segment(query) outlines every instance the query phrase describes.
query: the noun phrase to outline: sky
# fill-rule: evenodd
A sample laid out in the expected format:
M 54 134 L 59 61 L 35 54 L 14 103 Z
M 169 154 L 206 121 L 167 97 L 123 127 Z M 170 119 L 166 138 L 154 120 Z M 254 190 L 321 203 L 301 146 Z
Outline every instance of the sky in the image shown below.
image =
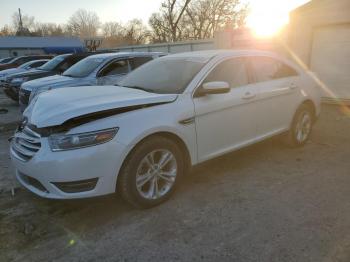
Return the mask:
M 34 16 L 38 22 L 44 22 L 65 23 L 68 19 L 77 9 L 82 8 L 87 10 L 96 12 L 100 18 L 101 22 L 115 21 L 124 23 L 134 18 L 142 19 L 146 24 L 152 13 L 158 11 L 160 4 L 163 0 L 58 0 L 0 0 L 0 27 L 6 24 L 11 24 L 11 16 L 20 7 L 23 14 Z M 288 22 L 288 12 L 298 6 L 309 1 L 307 0 L 241 0 L 250 4 L 251 12 L 248 18 L 248 24 L 252 27 L 261 27 L 264 25 L 264 29 L 274 30 L 278 27 Z

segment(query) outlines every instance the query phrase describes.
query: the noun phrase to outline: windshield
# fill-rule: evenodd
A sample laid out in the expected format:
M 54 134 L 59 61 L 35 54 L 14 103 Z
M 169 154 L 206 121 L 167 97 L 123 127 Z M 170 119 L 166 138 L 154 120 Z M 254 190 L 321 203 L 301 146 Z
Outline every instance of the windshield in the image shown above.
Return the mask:
M 47 71 L 51 71 L 67 57 L 69 55 L 60 55 L 62 56 L 58 56 L 50 60 L 50 61 L 39 67 L 38 68 L 38 69 Z
M 97 68 L 104 60 L 105 59 L 101 58 L 88 57 L 80 61 L 65 71 L 62 75 L 72 77 L 79 78 L 85 77 L 87 76 Z
M 33 61 L 30 61 L 23 64 L 18 67 L 18 68 L 25 69 L 27 68 L 32 64 L 38 61 L 35 61 L 37 60 Z
M 121 86 L 140 89 L 150 92 L 157 93 L 166 93 L 179 94 L 183 92 L 189 83 L 205 64 L 208 59 L 195 58 L 173 57 L 169 56 L 167 57 L 159 58 L 148 63 L 135 70 L 118 83 Z

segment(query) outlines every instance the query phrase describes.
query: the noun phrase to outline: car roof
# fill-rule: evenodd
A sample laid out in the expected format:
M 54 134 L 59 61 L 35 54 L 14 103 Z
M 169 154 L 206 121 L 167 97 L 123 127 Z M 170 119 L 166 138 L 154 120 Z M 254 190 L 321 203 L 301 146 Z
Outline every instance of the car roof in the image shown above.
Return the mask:
M 260 50 L 248 49 L 241 49 L 229 50 L 223 49 L 219 49 L 217 50 L 208 50 L 198 51 L 179 53 L 168 56 L 169 57 L 189 58 L 193 58 L 210 59 L 214 57 L 236 56 L 254 56 L 256 55 L 261 56 L 265 56 L 280 57 L 279 55 L 273 52 Z
M 33 60 L 26 63 L 29 64 L 30 64 L 38 62 L 46 61 L 50 61 L 50 59 L 39 59 L 37 60 Z
M 144 56 L 162 55 L 164 55 L 167 53 L 157 52 L 114 52 L 112 53 L 101 53 L 89 56 L 95 58 L 110 58 L 127 57 Z
M 39 57 L 37 58 L 46 57 L 53 57 L 53 55 L 49 54 L 38 54 L 34 55 L 26 55 L 15 57 L 13 58 L 17 59 L 29 57 Z

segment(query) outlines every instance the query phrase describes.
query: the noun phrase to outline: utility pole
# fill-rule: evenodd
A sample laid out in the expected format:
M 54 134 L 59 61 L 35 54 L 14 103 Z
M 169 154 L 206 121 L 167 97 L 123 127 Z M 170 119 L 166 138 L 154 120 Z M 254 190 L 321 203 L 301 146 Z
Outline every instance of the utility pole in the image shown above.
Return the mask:
M 19 31 L 23 31 L 23 24 L 22 19 L 21 10 L 22 9 L 18 8 L 19 14 Z

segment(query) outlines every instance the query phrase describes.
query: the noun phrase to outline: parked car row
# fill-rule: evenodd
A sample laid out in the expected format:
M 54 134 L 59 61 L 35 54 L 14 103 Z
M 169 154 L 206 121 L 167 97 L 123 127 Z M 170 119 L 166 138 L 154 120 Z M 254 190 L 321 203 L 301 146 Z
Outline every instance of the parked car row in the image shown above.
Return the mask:
M 0 71 L 3 70 L 13 68 L 15 68 L 27 62 L 35 60 L 45 59 L 49 59 L 53 58 L 53 55 L 29 55 L 25 56 L 21 56 L 12 58 L 5 58 L 5 61 L 7 62 L 1 62 L 0 65 Z
M 79 55 L 79 63 L 74 55 L 74 64 L 61 74 L 55 74 L 52 72 L 50 77 L 39 78 L 36 80 L 23 83 L 19 95 L 20 108 L 22 113 L 30 101 L 37 95 L 43 92 L 54 89 L 65 87 L 83 86 L 100 85 L 112 85 L 116 84 L 127 74 L 141 65 L 155 58 L 166 55 L 165 54 L 156 52 L 152 53 L 138 53 L 131 52 L 127 53 L 107 53 L 92 55 L 91 54 Z M 81 58 L 85 55 L 84 59 Z
M 31 70 L 19 73 L 8 75 L 2 83 L 5 93 L 9 94 L 13 94 L 12 97 L 16 100 L 18 100 L 20 86 L 25 82 L 35 79 L 57 74 L 61 74 L 72 65 L 77 62 L 89 55 L 90 54 L 66 54 L 57 56 L 35 70 Z
M 5 93 L 12 99 L 19 102 L 21 111 L 23 112 L 30 100 L 36 95 L 42 92 L 63 87 L 90 85 L 98 85 L 115 84 L 128 73 L 143 64 L 155 58 L 166 55 L 163 53 L 157 52 L 149 53 L 135 52 L 123 53 L 110 53 L 112 52 L 97 54 L 89 51 L 89 53 L 71 54 L 66 54 L 57 56 L 48 62 L 33 70 L 20 70 L 9 72 L 5 72 L 9 70 L 0 71 L 0 84 L 3 88 Z
M 10 98 L 13 100 L 17 101 L 18 99 L 18 90 L 15 90 L 11 88 L 6 88 L 7 78 L 8 77 L 12 75 L 14 75 L 26 72 L 32 69 L 34 69 L 40 67 L 49 61 L 48 59 L 41 59 L 39 60 L 35 60 L 27 62 L 16 68 L 13 68 L 0 71 L 0 86 L 3 86 L 5 94 Z
M 257 51 L 212 50 L 169 55 L 147 62 L 154 55 L 143 56 L 130 53 L 89 56 L 66 71 L 61 75 L 35 81 L 22 85 L 29 92 L 36 93 L 24 113 L 23 121 L 11 141 L 11 157 L 16 169 L 16 176 L 22 185 L 39 196 L 56 199 L 67 199 L 93 197 L 118 192 L 127 201 L 137 207 L 152 207 L 161 203 L 169 198 L 178 185 L 181 179 L 192 166 L 279 134 L 284 133 L 289 144 L 300 147 L 308 141 L 313 125 L 320 113 L 320 99 L 319 88 L 307 72 L 293 62 L 269 52 Z M 125 76 L 116 85 L 98 86 L 99 81 L 110 85 L 111 75 Z M 79 85 L 79 79 L 83 87 L 55 88 L 55 80 L 60 87 Z M 52 90 L 40 93 L 35 87 Z

